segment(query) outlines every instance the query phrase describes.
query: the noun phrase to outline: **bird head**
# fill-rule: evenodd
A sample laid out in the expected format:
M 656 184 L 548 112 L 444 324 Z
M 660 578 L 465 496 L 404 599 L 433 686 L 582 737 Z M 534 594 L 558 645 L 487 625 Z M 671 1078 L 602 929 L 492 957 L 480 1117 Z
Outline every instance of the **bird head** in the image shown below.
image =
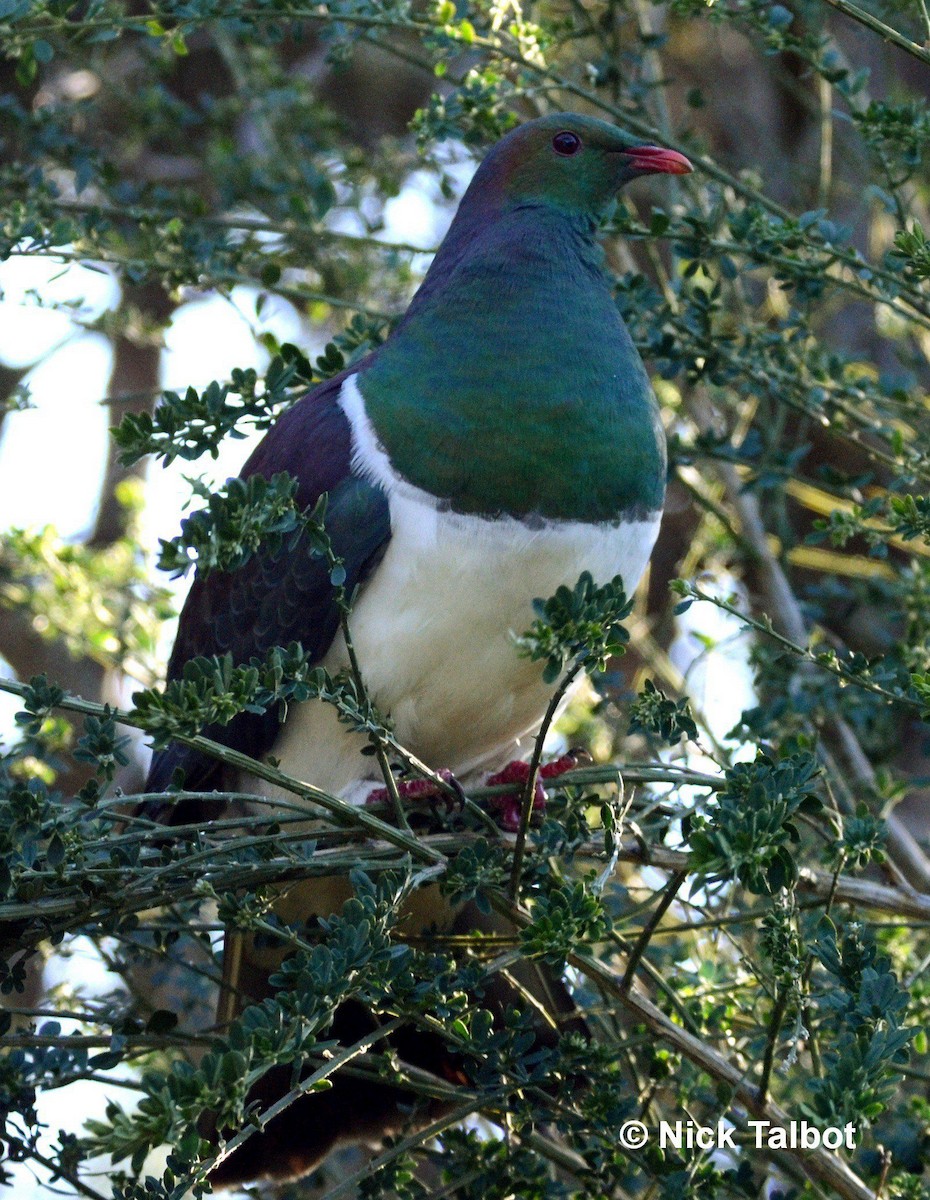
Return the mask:
M 527 122 L 510 132 L 490 151 L 475 176 L 474 187 L 492 195 L 504 208 L 531 205 L 543 205 L 598 220 L 621 187 L 637 177 L 655 173 L 686 174 L 694 170 L 690 161 L 677 151 L 644 143 L 605 122 L 578 114 L 560 113 Z

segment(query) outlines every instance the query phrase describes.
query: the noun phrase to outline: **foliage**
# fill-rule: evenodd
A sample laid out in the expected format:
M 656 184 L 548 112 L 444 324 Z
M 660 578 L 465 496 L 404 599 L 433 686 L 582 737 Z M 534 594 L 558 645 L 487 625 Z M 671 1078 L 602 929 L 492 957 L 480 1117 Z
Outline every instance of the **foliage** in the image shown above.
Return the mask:
M 812 787 L 819 770 L 810 752 L 800 752 L 775 761 L 760 752 L 753 764 L 739 763 L 727 772 L 725 784 L 707 813 L 688 819 L 684 832 L 691 849 L 691 863 L 699 882 L 716 882 L 736 876 L 748 891 L 755 894 L 774 894 L 797 883 L 797 865 L 790 848 L 802 840 L 794 817 L 801 813 L 816 814 L 822 805 Z
M 185 664 L 180 677 L 169 682 L 162 690 L 150 689 L 134 694 L 134 713 L 141 719 L 154 747 L 163 747 L 176 737 L 193 737 L 205 727 L 226 725 L 242 712 L 261 713 L 275 706 L 283 718 L 289 704 L 318 698 L 337 707 L 340 718 L 359 731 L 376 735 L 391 743 L 389 720 L 379 715 L 348 673 L 333 674 L 314 663 L 298 642 L 285 649 L 275 647 L 264 659 L 254 658 L 247 664 L 235 666 L 231 655 L 192 658 Z
M 361 1168 L 330 1160 L 319 1186 L 364 1197 L 842 1197 L 930 1195 L 926 1104 L 930 887 L 925 826 L 904 824 L 922 807 L 930 691 L 930 284 L 926 6 L 814 0 L 531 5 L 509 0 L 291 2 L 0 0 L 0 257 L 111 271 L 121 299 L 102 315 L 59 304 L 75 328 L 141 347 L 157 344 L 171 309 L 203 295 L 247 294 L 262 362 L 201 386 L 110 397 L 119 535 L 64 541 L 52 528 L 7 530 L 0 541 L 0 650 L 20 677 L 2 684 L 22 708 L 0 766 L 0 1120 L 0 1181 L 22 1187 L 21 1164 L 92 1200 L 101 1195 L 100 1157 L 121 1200 L 176 1200 L 202 1192 L 212 1156 L 204 1113 L 246 1141 L 263 1117 L 247 1100 L 249 1086 L 283 1064 L 293 1089 L 325 1089 L 344 1052 L 364 1080 L 399 1079 L 406 1068 L 388 1033 L 395 1021 L 440 1036 L 456 1067 L 438 1079 L 407 1074 L 411 1108 L 439 1093 L 457 1115 L 428 1139 L 404 1131 Z M 514 648 L 563 691 L 584 667 L 598 691 L 573 698 L 560 730 L 590 750 L 567 775 L 530 771 L 516 847 L 492 817 L 515 806 L 510 784 L 456 788 L 433 774 L 424 804 L 352 806 L 257 762 L 253 771 L 295 802 L 172 791 L 160 800 L 180 816 L 172 833 L 133 807 L 130 732 L 158 746 L 294 703 L 326 703 L 367 739 L 387 777 L 424 774 L 366 692 L 364 663 L 331 671 L 294 644 L 248 662 L 195 658 L 170 685 L 156 689 L 171 594 L 153 575 L 236 570 L 262 549 L 309 537 L 347 607 L 322 505 L 303 512 L 292 478 L 189 482 L 193 510 L 153 557 L 138 541 L 145 464 L 211 463 L 230 442 L 266 430 L 305 390 L 376 348 L 406 307 L 432 248 L 387 235 L 388 200 L 418 187 L 447 205 L 461 188 L 461 165 L 525 116 L 567 108 L 594 113 L 693 158 L 693 176 L 638 184 L 621 198 L 602 231 L 617 304 L 654 379 L 670 444 L 670 509 L 647 597 L 585 574 L 538 601 Z M 217 921 L 279 954 L 268 997 L 216 1029 Z M 582 1022 L 539 1040 L 533 1003 L 494 1005 L 496 984 L 540 965 L 567 984 Z M 95 995 L 69 984 L 39 1001 L 27 991 L 35 963 L 90 941 L 120 984 Z M 755 1150 L 747 1122 L 762 1117 L 856 1126 L 857 1152 Z M 435 894 L 475 909 L 493 930 L 426 939 L 410 936 L 404 905 Z M 353 897 L 322 921 L 285 920 L 280 888 L 351 871 Z M 46 1101 L 80 1082 L 106 1090 L 107 1108 L 76 1134 L 43 1127 Z M 737 1134 L 735 1148 L 658 1147 L 659 1122 L 688 1119 Z M 348 999 L 376 1011 L 385 1037 L 353 1048 L 333 1037 L 332 1014 Z M 736 716 L 698 673 L 722 661 L 753 680 L 753 703 Z M 98 693 L 76 698 L 40 657 L 59 649 L 57 664 L 92 664 Z M 29 382 L 3 370 L 3 423 L 29 420 Z M 278 339 L 262 322 L 277 303 L 305 322 L 300 346 Z M 645 1148 L 624 1144 L 619 1131 L 639 1119 L 653 1136 Z M 391 126 L 395 90 L 418 95 Z M 199 738 L 202 753 L 230 757 L 223 745 Z M 55 484 L 36 463 L 36 492 Z M 217 819 L 186 818 L 188 801 Z M 167 1142 L 167 1166 L 146 1159 Z
M 382 322 L 373 321 L 356 314 L 347 328 L 335 336 L 313 366 L 299 348 L 287 343 L 280 346 L 260 382 L 256 370 L 234 368 L 228 383 L 213 382 L 200 392 L 190 386 L 182 396 L 174 391 L 165 391 L 155 412 L 130 413 L 111 431 L 125 465 L 131 465 L 147 454 L 156 455 L 168 466 L 176 457 L 194 461 L 207 452 L 215 458 L 224 437 L 243 438 L 248 425 L 257 430 L 266 430 L 279 412 L 313 384 L 331 376 L 381 341 Z
M 826 1071 L 823 1077 L 811 1081 L 810 1090 L 814 1096 L 812 1111 L 830 1124 L 842 1125 L 864 1113 L 872 1120 L 882 1112 L 893 1092 L 894 1065 L 907 1061 L 907 1048 L 917 1029 L 904 1026 L 908 1000 L 907 992 L 900 987 L 886 957 L 879 955 L 869 933 L 852 924 L 840 940 L 828 917 L 823 919 L 817 938 L 815 955 L 840 987 L 829 991 L 823 1000 L 824 1007 L 835 1014 L 837 1035 L 825 1058 Z
M 687 697 L 672 700 L 651 680 L 646 680 L 644 688 L 630 707 L 629 733 L 650 733 L 670 744 L 675 744 L 683 738 L 697 739 L 698 732 Z
M 318 511 L 303 519 L 294 506 L 298 481 L 282 472 L 267 480 L 261 476 L 229 480 L 224 488 L 213 493 L 197 482 L 193 486 L 194 493 L 208 501 L 206 507 L 195 512 L 183 521 L 181 535 L 169 541 L 162 539 L 158 566 L 176 577 L 185 574 L 196 565 L 205 575 L 209 570 L 233 571 L 243 567 L 261 546 L 276 555 L 297 535 L 311 536 L 313 528 L 321 529 L 325 503 L 318 504 Z M 322 556 L 327 544 L 318 539 L 318 551 Z
M 568 664 L 578 663 L 592 670 L 603 670 L 609 658 L 624 654 L 629 635 L 621 623 L 632 612 L 632 602 L 627 599 L 620 575 L 598 588 L 589 572 L 583 572 L 573 589 L 563 584 L 551 598 L 534 600 L 533 607 L 537 617 L 530 630 L 518 640 L 519 651 L 531 660 L 545 662 L 542 674 L 544 681 L 554 683 Z
M 129 535 L 101 548 L 65 543 L 51 526 L 36 530 L 11 529 L 4 537 L 0 552 L 0 602 L 2 606 L 27 612 L 45 637 L 63 639 L 72 655 L 89 656 L 105 666 L 118 666 L 145 677 L 155 675 L 158 633 L 162 622 L 171 614 L 168 590 L 152 582 L 150 567 L 135 538 Z

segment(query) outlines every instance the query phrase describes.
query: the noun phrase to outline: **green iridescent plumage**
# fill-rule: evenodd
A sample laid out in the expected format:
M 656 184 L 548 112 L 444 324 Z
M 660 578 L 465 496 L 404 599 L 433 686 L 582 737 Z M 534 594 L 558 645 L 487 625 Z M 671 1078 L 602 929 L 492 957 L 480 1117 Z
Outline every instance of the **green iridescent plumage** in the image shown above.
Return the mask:
M 397 473 L 457 511 L 478 515 L 611 522 L 659 510 L 664 497 L 665 447 L 651 386 L 611 294 L 596 240 L 597 221 L 620 185 L 638 172 L 624 153 L 636 144 L 609 125 L 564 114 L 526 127 L 526 137 L 506 140 L 482 164 L 425 282 L 399 329 L 360 374 L 359 384 L 371 422 Z M 553 153 L 552 138 L 562 129 L 581 133 L 584 147 L 572 157 Z

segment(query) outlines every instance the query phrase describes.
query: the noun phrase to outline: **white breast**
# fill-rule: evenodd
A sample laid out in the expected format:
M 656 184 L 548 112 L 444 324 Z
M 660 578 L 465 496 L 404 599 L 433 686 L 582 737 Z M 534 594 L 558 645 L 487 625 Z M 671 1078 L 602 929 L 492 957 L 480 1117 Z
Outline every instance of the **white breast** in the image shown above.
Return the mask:
M 439 511 L 432 497 L 397 477 L 377 442 L 353 377 L 343 385 L 340 401 L 354 429 L 354 468 L 382 487 L 389 496 L 392 536 L 384 558 L 358 598 L 349 624 L 365 682 L 378 708 L 393 717 L 399 741 L 434 768 L 449 767 L 459 776 L 517 753 L 516 741 L 537 729 L 552 691 L 541 681 L 541 665 L 519 657 L 513 636 L 527 630 L 533 621 L 532 599 L 552 595 L 560 584 L 573 585 L 585 569 L 601 584 L 620 574 L 629 594 L 640 580 L 658 531 L 660 514 L 616 525 L 589 525 L 559 520 L 535 528 L 512 518 L 490 519 Z M 292 710 L 274 750 L 285 771 L 333 792 L 345 792 L 372 775 L 373 759 L 358 756 L 363 740 L 337 723 L 330 707 L 312 701 Z M 345 648 L 340 636 L 325 660 L 330 668 L 345 664 Z

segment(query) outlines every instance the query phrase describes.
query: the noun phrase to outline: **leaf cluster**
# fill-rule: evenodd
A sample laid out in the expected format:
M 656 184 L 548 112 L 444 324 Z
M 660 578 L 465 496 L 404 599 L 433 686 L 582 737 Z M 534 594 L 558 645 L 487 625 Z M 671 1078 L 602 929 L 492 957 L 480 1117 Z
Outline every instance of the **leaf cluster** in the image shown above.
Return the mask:
M 751 893 L 769 895 L 796 883 L 798 875 L 796 851 L 801 839 L 796 818 L 802 814 L 817 815 L 823 806 L 814 788 L 820 769 L 811 752 L 796 752 L 778 760 L 760 751 L 752 763 L 738 763 L 726 772 L 726 785 L 717 795 L 707 815 L 695 814 L 684 821 L 682 830 L 689 844 L 691 866 L 700 879 L 712 884 L 735 878 Z
M 880 953 L 868 931 L 853 923 L 840 932 L 826 916 L 819 924 L 813 951 L 835 984 L 819 996 L 818 1003 L 831 1029 L 830 1045 L 825 1054 L 826 1075 L 810 1081 L 811 1111 L 829 1124 L 842 1125 L 851 1120 L 875 1121 L 892 1096 L 901 1069 L 909 1059 L 908 1047 L 918 1030 L 906 1024 L 909 993 L 899 985 L 888 958 Z
M 543 680 L 551 684 L 561 675 L 567 663 L 577 663 L 592 671 L 604 671 L 609 658 L 624 655 L 630 634 L 621 624 L 632 612 L 633 602 L 627 598 L 620 575 L 601 586 L 596 585 L 590 573 L 585 570 L 573 588 L 563 585 L 548 599 L 535 599 L 532 606 L 537 616 L 530 629 L 516 640 L 520 653 L 534 661 L 544 661 Z
M 629 732 L 650 734 L 673 746 L 683 739 L 697 739 L 698 732 L 687 696 L 673 701 L 651 680 L 646 680 L 643 690 L 630 705 Z
M 208 500 L 207 506 L 182 520 L 181 534 L 172 540 L 160 539 L 159 567 L 176 577 L 184 575 L 195 565 L 203 575 L 212 570 L 233 571 L 243 567 L 259 549 L 272 554 L 277 553 L 301 536 L 307 537 L 322 557 L 330 545 L 323 532 L 322 520 L 327 500 L 323 496 L 311 512 L 300 514 L 295 502 L 299 481 L 282 471 L 268 479 L 260 475 L 232 479 L 220 490 L 212 492 L 200 483 L 194 482 L 194 493 Z

